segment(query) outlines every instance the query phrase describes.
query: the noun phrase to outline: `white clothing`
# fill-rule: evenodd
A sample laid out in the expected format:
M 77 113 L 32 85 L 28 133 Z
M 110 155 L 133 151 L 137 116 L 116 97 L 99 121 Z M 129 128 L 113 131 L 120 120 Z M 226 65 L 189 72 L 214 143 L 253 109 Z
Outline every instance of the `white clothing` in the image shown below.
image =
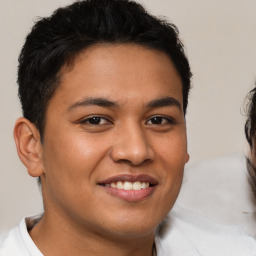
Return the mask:
M 161 231 L 156 238 L 157 256 L 256 256 L 256 240 L 242 231 L 240 228 L 233 226 L 226 226 L 214 223 L 188 210 L 176 206 L 168 216 Z
M 156 245 L 157 256 L 256 256 L 256 240 L 247 235 L 242 231 L 237 228 L 224 226 L 217 224 L 215 224 L 193 213 L 182 208 L 175 207 L 171 212 L 163 223 L 161 228 L 155 239 Z M 35 245 L 29 234 L 26 222 L 32 218 L 24 218 L 20 223 L 20 225 L 10 231 L 0 239 L 0 256 L 44 256 Z

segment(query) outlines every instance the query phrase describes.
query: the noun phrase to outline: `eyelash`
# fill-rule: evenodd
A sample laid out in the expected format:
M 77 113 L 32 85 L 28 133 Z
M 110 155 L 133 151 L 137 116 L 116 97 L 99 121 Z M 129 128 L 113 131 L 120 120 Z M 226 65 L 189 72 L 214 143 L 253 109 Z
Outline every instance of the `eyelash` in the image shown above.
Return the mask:
M 163 124 L 164 123 L 156 124 L 151 123 L 153 124 L 151 125 L 161 125 L 172 124 L 176 124 L 176 122 L 174 118 L 167 116 L 169 117 L 158 115 L 157 115 L 155 116 L 150 117 L 150 119 L 146 122 L 152 121 L 152 119 L 156 119 L 157 122 L 158 120 L 157 119 L 161 119 L 161 121 L 165 120 L 167 122 Z
M 80 121 L 81 124 L 85 124 L 98 126 L 99 125 L 111 124 L 111 121 L 108 119 L 104 117 L 100 116 L 93 116 L 89 117 Z M 101 124 L 97 122 L 99 121 L 101 122 L 103 120 L 107 123 Z M 89 123 L 90 121 L 94 122 L 96 123 Z
M 100 116 L 93 116 L 89 117 L 80 121 L 81 124 L 87 124 L 89 125 L 96 126 L 109 124 L 113 123 L 110 120 L 104 117 Z M 156 123 L 152 123 L 151 125 L 162 125 L 171 124 L 175 124 L 176 122 L 172 117 L 168 117 L 159 115 L 157 115 L 149 118 L 146 122 L 146 124 L 154 119 L 155 119 Z M 101 123 L 104 119 L 104 123 L 102 125 Z M 163 124 L 162 122 L 164 121 L 165 123 Z M 157 122 L 161 121 L 160 122 L 160 123 Z M 89 122 L 91 121 L 92 123 Z

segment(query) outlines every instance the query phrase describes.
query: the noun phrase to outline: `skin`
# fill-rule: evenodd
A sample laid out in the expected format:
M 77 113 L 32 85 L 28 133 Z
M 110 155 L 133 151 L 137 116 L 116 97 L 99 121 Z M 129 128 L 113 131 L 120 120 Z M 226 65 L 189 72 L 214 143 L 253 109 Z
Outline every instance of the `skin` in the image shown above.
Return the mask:
M 19 155 L 31 176 L 41 177 L 45 213 L 42 219 L 30 232 L 31 237 L 44 255 L 85 255 L 103 255 L 106 251 L 111 255 L 151 255 L 154 241 L 154 231 L 172 207 L 178 195 L 182 181 L 184 165 L 188 160 L 185 122 L 182 104 L 183 100 L 181 79 L 172 62 L 165 53 L 135 45 L 98 45 L 90 48 L 80 54 L 75 61 L 73 68 L 63 67 L 60 84 L 48 105 L 46 115 L 46 124 L 42 145 L 37 129 L 27 120 L 21 117 L 16 123 L 14 135 Z M 141 174 L 150 175 L 156 182 L 152 192 L 137 200 L 126 200 L 108 192 L 99 182 L 114 176 L 123 174 L 132 176 Z M 95 98 L 110 102 L 99 106 Z

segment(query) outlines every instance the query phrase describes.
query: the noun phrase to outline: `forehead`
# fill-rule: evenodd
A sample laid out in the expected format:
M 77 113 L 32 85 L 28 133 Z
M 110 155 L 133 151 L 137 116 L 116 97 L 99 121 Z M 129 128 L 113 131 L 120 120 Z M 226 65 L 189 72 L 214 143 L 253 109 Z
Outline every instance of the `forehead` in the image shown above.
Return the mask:
M 110 97 L 114 96 L 118 99 L 122 100 L 140 97 L 144 99 L 152 100 L 151 98 L 155 96 L 164 97 L 164 94 L 173 94 L 170 96 L 175 96 L 182 102 L 182 85 L 180 77 L 174 65 L 168 55 L 161 51 L 137 45 L 127 44 L 121 44 L 117 45 L 109 44 L 104 44 L 100 45 L 95 45 L 85 50 L 78 55 L 71 66 L 67 66 L 62 69 L 61 75 L 60 84 L 55 93 L 54 97 L 58 96 L 63 98 L 68 96 L 70 99 L 79 100 L 79 97 L 94 96 L 93 94 L 100 94 L 105 97 Z

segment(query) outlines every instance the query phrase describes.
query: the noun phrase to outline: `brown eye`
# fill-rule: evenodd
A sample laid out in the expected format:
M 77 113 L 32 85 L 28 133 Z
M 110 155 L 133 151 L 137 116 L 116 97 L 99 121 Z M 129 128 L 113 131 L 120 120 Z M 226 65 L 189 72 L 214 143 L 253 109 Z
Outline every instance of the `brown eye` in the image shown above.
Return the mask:
M 93 125 L 104 125 L 109 123 L 109 121 L 105 118 L 98 116 L 94 116 L 87 118 L 81 121 L 82 124 Z
M 162 124 L 163 120 L 163 118 L 161 117 L 154 117 L 151 119 L 151 123 L 154 124 Z
M 172 119 L 174 118 L 162 116 L 154 116 L 150 118 L 147 122 L 147 124 L 154 125 L 160 125 L 173 124 L 176 122 Z
M 101 118 L 99 117 L 91 117 L 93 118 L 89 118 L 87 121 L 89 124 L 96 125 L 100 124 L 101 120 Z

